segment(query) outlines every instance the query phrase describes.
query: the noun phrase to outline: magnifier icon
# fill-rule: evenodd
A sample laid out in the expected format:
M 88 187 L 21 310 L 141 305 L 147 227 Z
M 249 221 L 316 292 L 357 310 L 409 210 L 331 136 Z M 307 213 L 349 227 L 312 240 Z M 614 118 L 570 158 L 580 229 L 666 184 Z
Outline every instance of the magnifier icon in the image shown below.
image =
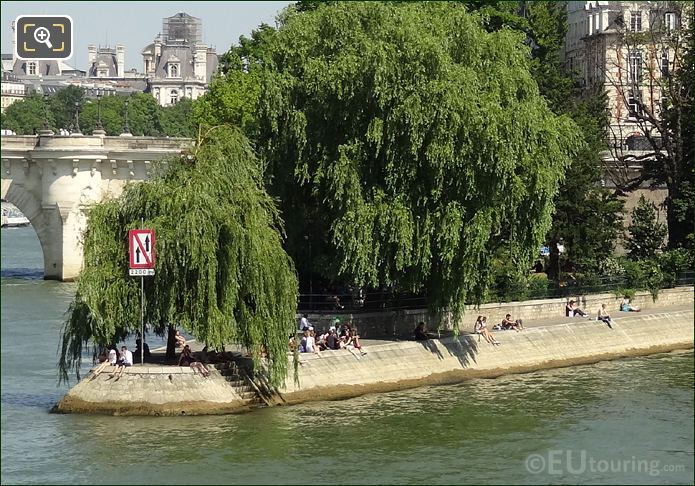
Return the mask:
M 36 42 L 45 44 L 48 48 L 52 49 L 52 44 L 50 41 L 50 32 L 47 28 L 43 27 L 38 27 L 34 32 L 33 36 Z

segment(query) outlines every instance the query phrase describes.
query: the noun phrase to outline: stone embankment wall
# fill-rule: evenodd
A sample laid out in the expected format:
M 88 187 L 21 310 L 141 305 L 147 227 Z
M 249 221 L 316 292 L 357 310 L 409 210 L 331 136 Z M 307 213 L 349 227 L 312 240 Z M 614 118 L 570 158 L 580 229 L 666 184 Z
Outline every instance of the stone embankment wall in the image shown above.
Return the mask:
M 279 402 L 294 403 L 303 401 L 351 397 L 371 392 L 394 390 L 428 384 L 452 383 L 475 377 L 493 377 L 507 374 L 596 362 L 608 359 L 657 353 L 693 347 L 693 310 L 644 314 L 631 313 L 615 319 L 613 329 L 609 329 L 602 321 L 577 319 L 570 323 L 529 328 L 522 332 L 506 331 L 494 333 L 502 345 L 494 346 L 476 335 L 464 335 L 423 342 L 409 341 L 387 343 L 369 347 L 366 355 L 348 351 L 325 352 L 320 355 L 301 355 L 302 362 L 299 368 L 299 386 L 289 379 L 277 398 Z
M 61 413 L 100 413 L 118 415 L 194 415 L 227 413 L 247 408 L 245 401 L 233 386 L 216 370 L 210 367 L 210 376 L 205 378 L 188 367 L 170 366 L 135 366 L 127 368 L 118 380 L 110 378 L 111 366 L 95 378 L 90 374 L 72 388 L 52 410 Z
M 356 396 L 371 392 L 395 390 L 428 384 L 452 383 L 475 377 L 493 377 L 507 374 L 597 362 L 603 360 L 693 348 L 693 288 L 661 292 L 658 303 L 671 311 L 647 313 L 612 313 L 615 323 L 612 330 L 600 321 L 580 319 L 529 328 L 522 332 L 506 331 L 495 333 L 502 345 L 494 346 L 475 335 L 463 335 L 424 342 L 396 341 L 369 345 L 364 356 L 355 350 L 326 351 L 319 356 L 300 354 L 299 385 L 295 384 L 291 370 L 285 385 L 273 398 L 278 404 Z M 93 379 L 89 375 L 71 389 L 53 410 L 58 412 L 103 413 L 122 415 L 178 415 L 227 413 L 247 409 L 250 403 L 249 391 L 236 387 L 224 370 L 212 369 L 209 379 L 193 373 L 191 368 L 172 366 L 135 366 L 128 369 L 117 382 L 106 372 Z M 552 303 L 534 302 L 526 310 L 500 309 L 496 311 L 528 318 L 528 309 L 533 308 L 543 317 L 563 315 L 564 300 L 555 299 Z M 648 308 L 648 301 L 635 298 L 635 302 Z M 591 302 L 600 302 L 608 299 L 593 295 Z
M 483 304 L 478 308 L 467 305 L 465 314 L 459 323 L 460 330 L 471 330 L 478 314 L 486 315 L 490 326 L 501 321 L 508 312 L 516 319 L 533 320 L 560 318 L 565 316 L 565 304 L 570 300 L 575 300 L 584 311 L 595 317 L 601 304 L 605 303 L 611 315 L 617 314 L 622 297 L 611 293 L 603 293 L 550 299 L 532 300 L 519 302 Z M 374 339 L 395 337 L 404 338 L 411 335 L 418 322 L 425 321 L 431 330 L 438 327 L 425 310 L 405 310 L 401 311 L 352 314 L 352 323 L 357 326 L 362 337 Z M 637 292 L 631 302 L 644 310 L 683 305 L 693 302 L 693 287 L 681 287 L 677 288 L 660 290 L 655 301 L 650 292 Z M 318 329 L 327 328 L 333 317 L 338 316 L 344 322 L 350 319 L 351 314 L 347 311 L 328 315 L 309 315 L 309 319 Z M 440 327 L 444 330 L 451 330 L 453 326 L 451 320 L 445 320 Z

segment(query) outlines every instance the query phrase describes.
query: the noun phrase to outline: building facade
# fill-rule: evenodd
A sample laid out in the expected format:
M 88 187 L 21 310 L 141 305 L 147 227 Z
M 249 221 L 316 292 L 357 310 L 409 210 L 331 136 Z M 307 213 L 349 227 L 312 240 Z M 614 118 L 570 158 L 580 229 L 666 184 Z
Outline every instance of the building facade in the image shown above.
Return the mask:
M 168 106 L 174 104 L 183 98 L 196 99 L 204 94 L 218 66 L 218 58 L 214 49 L 202 43 L 202 21 L 185 13 L 178 13 L 172 17 L 164 18 L 162 34 L 156 37 L 153 43 L 144 48 L 142 52 L 145 73 L 149 90 L 161 106 Z
M 26 96 L 26 86 L 18 80 L 16 76 L 9 72 L 2 71 L 1 94 L 1 112 L 4 112 L 6 108 L 15 102 L 24 99 Z
M 567 6 L 568 31 L 566 36 L 564 55 L 567 68 L 574 73 L 585 89 L 601 89 L 606 92 L 610 117 L 609 140 L 615 158 L 628 151 L 648 151 L 646 135 L 652 136 L 653 125 L 648 119 L 659 120 L 663 109 L 668 102 L 669 78 L 677 68 L 683 47 L 678 33 L 681 27 L 681 8 L 677 2 L 635 1 L 568 1 Z

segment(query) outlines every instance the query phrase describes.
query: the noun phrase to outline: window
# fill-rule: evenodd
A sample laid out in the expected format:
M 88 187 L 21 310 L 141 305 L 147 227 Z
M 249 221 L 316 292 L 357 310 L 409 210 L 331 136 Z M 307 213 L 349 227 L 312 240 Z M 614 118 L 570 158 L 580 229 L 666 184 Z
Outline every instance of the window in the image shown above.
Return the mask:
M 641 94 L 640 90 L 631 90 L 628 96 L 628 102 L 629 118 L 635 118 L 642 115 Z
M 29 62 L 28 65 L 28 74 L 31 75 L 36 75 L 37 73 L 37 63 L 35 62 Z
M 676 14 L 673 12 L 668 12 L 664 14 L 664 25 L 666 30 L 671 31 L 675 29 L 676 27 Z
M 661 70 L 661 74 L 665 77 L 669 75 L 669 53 L 667 48 L 666 48 L 662 50 L 661 57 L 661 64 L 660 66 Z
M 632 83 L 641 83 L 642 79 L 642 52 L 638 50 L 631 52 L 629 58 L 629 73 L 630 77 L 629 81 Z
M 174 78 L 179 77 L 179 64 L 171 63 L 168 65 L 169 69 L 169 77 Z
M 173 88 L 170 92 L 170 104 L 176 104 L 178 101 L 178 90 L 174 89 Z
M 642 32 L 642 15 L 641 11 L 631 11 L 631 17 L 630 30 L 633 32 Z

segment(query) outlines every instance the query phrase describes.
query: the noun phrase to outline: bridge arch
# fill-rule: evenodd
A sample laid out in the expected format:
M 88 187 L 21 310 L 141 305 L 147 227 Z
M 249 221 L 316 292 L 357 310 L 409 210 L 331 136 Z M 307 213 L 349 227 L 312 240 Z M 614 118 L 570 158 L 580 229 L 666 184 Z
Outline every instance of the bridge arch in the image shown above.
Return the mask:
M 42 249 L 44 261 L 44 277 L 46 277 L 48 272 L 46 271 L 51 263 L 49 262 L 51 254 L 55 251 L 52 247 L 52 242 L 49 236 L 49 232 L 44 222 L 44 216 L 41 205 L 35 196 L 28 190 L 20 185 L 12 182 L 12 180 L 2 179 L 2 189 L 0 195 L 3 199 L 11 203 L 19 209 L 29 220 L 37 236 Z
M 44 256 L 44 278 L 67 281 L 75 279 L 81 271 L 83 258 L 82 235 L 87 223 L 87 215 L 84 210 L 85 206 L 106 196 L 118 197 L 126 183 L 149 179 L 153 161 L 178 156 L 192 144 L 192 140 L 180 138 L 82 136 L 57 136 L 49 132 L 43 132 L 38 136 L 1 136 L 2 166 L 2 197 L 16 206 L 30 221 L 38 237 Z

